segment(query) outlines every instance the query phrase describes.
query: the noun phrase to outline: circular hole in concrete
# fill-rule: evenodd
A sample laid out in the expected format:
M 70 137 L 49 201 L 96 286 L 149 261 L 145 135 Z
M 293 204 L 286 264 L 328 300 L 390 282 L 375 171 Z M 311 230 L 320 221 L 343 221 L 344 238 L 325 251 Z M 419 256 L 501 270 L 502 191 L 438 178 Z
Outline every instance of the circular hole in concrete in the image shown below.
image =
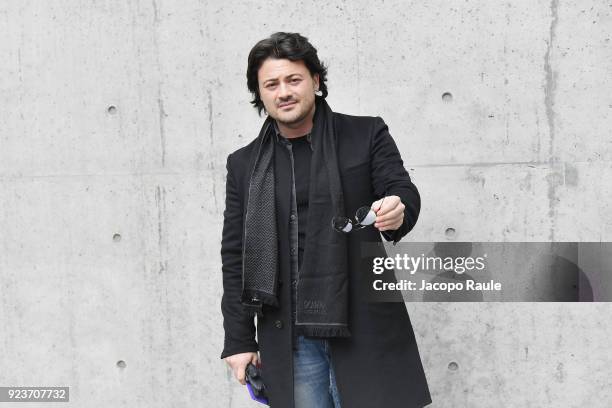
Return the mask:
M 121 240 L 121 235 L 117 233 L 113 235 L 113 241 L 118 242 Z
M 448 365 L 448 369 L 452 371 L 456 371 L 458 368 L 458 364 L 455 362 L 450 362 Z
M 445 234 L 447 238 L 454 238 L 454 237 L 456 233 L 455 229 L 451 227 L 450 227 L 445 230 Z
M 115 106 L 112 105 L 107 108 L 107 112 L 112 115 L 114 115 L 116 113 L 117 109 Z
M 125 368 L 126 366 L 126 365 L 125 361 L 121 360 L 119 360 L 119 362 L 118 360 L 116 364 L 117 366 L 117 367 L 121 368 Z
M 453 97 L 451 93 L 450 92 L 446 92 L 442 94 L 442 100 L 445 102 L 452 102 Z

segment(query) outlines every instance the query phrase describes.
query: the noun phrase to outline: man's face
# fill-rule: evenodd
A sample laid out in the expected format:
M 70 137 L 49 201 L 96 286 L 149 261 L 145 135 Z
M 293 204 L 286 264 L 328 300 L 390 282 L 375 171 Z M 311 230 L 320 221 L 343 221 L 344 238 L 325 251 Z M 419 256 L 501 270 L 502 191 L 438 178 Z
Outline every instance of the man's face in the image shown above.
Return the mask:
M 278 122 L 288 126 L 299 126 L 314 110 L 315 96 L 314 92 L 319 89 L 319 74 L 312 76 L 303 61 L 291 61 L 287 59 L 280 59 L 268 58 L 263 63 L 258 72 L 258 80 L 260 97 L 268 114 Z

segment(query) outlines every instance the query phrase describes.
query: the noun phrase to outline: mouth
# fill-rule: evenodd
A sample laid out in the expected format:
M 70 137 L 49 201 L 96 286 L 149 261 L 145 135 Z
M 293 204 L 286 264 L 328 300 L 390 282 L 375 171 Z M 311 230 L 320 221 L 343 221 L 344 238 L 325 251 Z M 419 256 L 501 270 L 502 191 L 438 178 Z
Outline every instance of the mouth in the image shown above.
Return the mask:
M 289 108 L 296 104 L 295 100 L 290 102 L 288 102 L 280 104 L 279 107 L 280 109 L 284 109 Z

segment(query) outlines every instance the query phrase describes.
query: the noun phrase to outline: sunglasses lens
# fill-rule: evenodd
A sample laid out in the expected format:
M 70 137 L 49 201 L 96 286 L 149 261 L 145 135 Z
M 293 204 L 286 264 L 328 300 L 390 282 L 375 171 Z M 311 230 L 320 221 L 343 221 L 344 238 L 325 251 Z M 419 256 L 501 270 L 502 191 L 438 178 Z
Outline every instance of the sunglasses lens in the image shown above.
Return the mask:
M 376 218 L 376 214 L 374 212 L 370 207 L 365 206 L 360 208 L 359 208 L 356 213 L 356 219 L 358 223 L 365 226 L 373 224 Z
M 346 233 L 351 231 L 353 226 L 352 225 L 352 224 L 348 218 L 344 217 L 337 216 L 332 219 L 332 225 L 335 230 Z

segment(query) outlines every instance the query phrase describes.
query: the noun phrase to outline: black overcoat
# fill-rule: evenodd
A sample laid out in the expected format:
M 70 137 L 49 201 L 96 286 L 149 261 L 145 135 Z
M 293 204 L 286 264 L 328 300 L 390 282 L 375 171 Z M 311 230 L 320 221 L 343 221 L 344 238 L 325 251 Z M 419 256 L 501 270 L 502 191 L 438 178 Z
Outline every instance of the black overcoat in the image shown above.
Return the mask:
M 374 278 L 370 264 L 363 256 L 362 242 L 378 242 L 382 252 L 381 235 L 373 226 L 351 233 L 348 240 L 349 262 L 349 327 L 352 337 L 344 339 L 330 339 L 331 356 L 343 408 L 408 408 L 429 405 L 431 399 L 413 330 L 405 304 L 401 302 L 368 302 L 362 291 Z M 224 291 L 221 304 L 224 320 L 225 340 L 221 358 L 238 353 L 259 350 L 262 366 L 262 375 L 268 391 L 271 408 L 293 408 L 293 372 L 290 293 L 290 260 L 288 239 L 280 238 L 289 236 L 291 175 L 281 171 L 275 173 L 276 181 L 277 219 L 279 242 L 279 308 L 264 307 L 264 316 L 257 318 L 257 326 L 243 311 L 240 301 L 242 282 L 242 252 L 243 220 L 247 205 L 250 171 L 257 153 L 257 145 L 255 141 L 229 155 L 227 161 L 226 202 L 221 248 Z M 385 122 L 379 117 L 355 116 L 333 113 L 338 142 L 337 151 L 347 216 L 352 216 L 359 207 L 371 205 L 374 201 L 386 195 L 398 195 L 406 207 L 403 225 L 395 232 L 384 234 L 386 239 L 397 241 L 414 227 L 420 210 L 420 197 L 405 168 L 399 152 Z

